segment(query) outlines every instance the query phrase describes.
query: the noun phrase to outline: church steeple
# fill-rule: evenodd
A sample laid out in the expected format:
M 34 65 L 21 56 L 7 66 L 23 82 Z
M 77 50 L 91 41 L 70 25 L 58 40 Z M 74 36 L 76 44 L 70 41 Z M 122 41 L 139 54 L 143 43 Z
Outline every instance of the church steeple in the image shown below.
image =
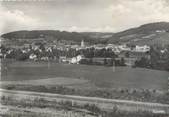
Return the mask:
M 83 39 L 81 42 L 81 47 L 84 47 L 85 46 L 84 41 Z

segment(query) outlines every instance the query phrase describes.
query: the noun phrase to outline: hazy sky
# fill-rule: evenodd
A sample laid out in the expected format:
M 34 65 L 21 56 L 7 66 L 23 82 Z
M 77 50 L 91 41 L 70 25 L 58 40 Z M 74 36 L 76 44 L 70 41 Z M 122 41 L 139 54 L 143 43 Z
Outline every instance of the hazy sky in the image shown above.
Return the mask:
M 32 30 L 36 29 L 47 30 L 49 29 L 54 30 L 81 31 L 114 32 L 120 31 L 143 24 L 151 22 L 169 21 L 169 5 L 168 0 L 47 0 L 43 0 L 39 0 L 35 2 L 17 2 L 14 0 L 15 2 L 0 2 L 0 33 L 8 32 L 18 30 Z

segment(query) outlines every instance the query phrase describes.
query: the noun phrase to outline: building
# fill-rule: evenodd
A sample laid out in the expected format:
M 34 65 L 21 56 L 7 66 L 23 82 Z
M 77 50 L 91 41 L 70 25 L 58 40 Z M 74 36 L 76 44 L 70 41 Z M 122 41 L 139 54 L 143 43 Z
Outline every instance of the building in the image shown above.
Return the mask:
M 83 39 L 81 42 L 81 47 L 85 47 L 85 44 Z
M 79 55 L 77 56 L 72 58 L 70 61 L 71 64 L 79 64 L 79 63 L 83 58 L 84 60 L 84 56 L 83 55 Z
M 29 57 L 29 59 L 33 60 L 37 59 L 37 55 L 33 54 L 32 53 Z
M 100 50 L 105 48 L 106 46 L 103 44 L 97 44 L 93 46 L 95 47 L 93 48 Z
M 131 48 L 124 44 L 125 45 L 119 45 L 118 48 L 122 51 L 131 51 Z
M 136 45 L 135 49 L 134 50 L 134 51 L 139 52 L 146 52 L 150 51 L 150 47 L 146 45 L 142 46 Z
M 70 61 L 71 64 L 76 64 L 77 62 L 77 58 L 75 57 L 73 57 Z

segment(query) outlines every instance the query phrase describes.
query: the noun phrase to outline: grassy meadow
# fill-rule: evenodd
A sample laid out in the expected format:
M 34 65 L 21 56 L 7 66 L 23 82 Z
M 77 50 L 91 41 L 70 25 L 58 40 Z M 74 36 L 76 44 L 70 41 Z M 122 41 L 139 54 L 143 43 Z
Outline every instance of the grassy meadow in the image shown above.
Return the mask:
M 131 88 L 148 89 L 152 89 L 167 90 L 167 80 L 169 76 L 169 72 L 163 71 L 146 69 L 142 68 L 117 67 L 116 66 L 115 71 L 113 67 L 100 66 L 90 65 L 83 65 L 65 64 L 61 64 L 53 62 L 47 63 L 49 62 L 34 62 L 26 61 L 28 62 L 8 61 L 2 61 L 1 64 L 2 64 L 1 71 L 1 81 L 5 82 L 9 82 L 13 81 L 13 83 L 17 82 L 22 83 L 36 84 L 43 85 L 63 85 L 77 85 L 85 87 L 89 87 L 89 85 L 95 85 L 96 87 L 105 88 Z M 82 84 L 87 84 L 85 85 Z

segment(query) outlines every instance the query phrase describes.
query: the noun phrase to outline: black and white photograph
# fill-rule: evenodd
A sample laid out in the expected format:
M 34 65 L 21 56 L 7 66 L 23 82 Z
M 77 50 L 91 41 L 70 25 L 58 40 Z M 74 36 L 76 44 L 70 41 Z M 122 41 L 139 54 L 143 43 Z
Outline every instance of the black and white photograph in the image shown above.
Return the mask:
M 169 0 L 0 0 L 0 117 L 169 117 Z

